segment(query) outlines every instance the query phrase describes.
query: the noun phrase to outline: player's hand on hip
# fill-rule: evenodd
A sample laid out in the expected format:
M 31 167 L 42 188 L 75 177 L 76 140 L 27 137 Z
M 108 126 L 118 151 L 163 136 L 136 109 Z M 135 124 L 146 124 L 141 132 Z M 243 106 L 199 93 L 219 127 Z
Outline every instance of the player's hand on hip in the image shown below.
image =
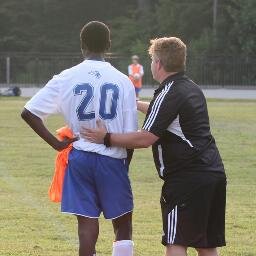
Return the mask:
M 78 137 L 73 137 L 75 138 L 66 138 L 63 140 L 62 141 L 58 140 L 56 142 L 53 146 L 54 149 L 58 151 L 61 151 L 69 147 L 70 145 L 71 144 L 79 139 Z
M 104 143 L 104 137 L 106 136 L 107 130 L 106 126 L 104 124 L 101 120 L 97 120 L 96 122 L 97 124 L 97 128 L 93 129 L 85 128 L 81 128 L 80 133 L 81 137 L 93 143 L 102 144 Z

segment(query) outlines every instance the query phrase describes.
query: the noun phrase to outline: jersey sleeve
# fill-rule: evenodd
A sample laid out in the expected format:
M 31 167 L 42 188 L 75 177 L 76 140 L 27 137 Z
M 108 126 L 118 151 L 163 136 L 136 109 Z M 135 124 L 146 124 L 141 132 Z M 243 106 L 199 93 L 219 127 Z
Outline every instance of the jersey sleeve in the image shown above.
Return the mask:
M 26 103 L 25 108 L 38 117 L 43 120 L 49 115 L 59 113 L 60 111 L 60 81 L 59 76 L 54 76 L 41 90 Z
M 181 105 L 183 100 L 181 95 L 172 89 L 172 84 L 170 84 L 165 86 L 165 87 L 154 99 L 150 104 L 144 123 L 142 129 L 148 131 L 152 133 L 158 137 L 162 136 L 169 126 L 175 119 L 177 116 Z
M 143 76 L 144 74 L 144 69 L 142 65 L 140 65 L 140 75 Z
M 133 85 L 129 79 L 127 77 L 127 80 L 125 82 L 124 96 L 123 107 L 123 116 L 124 122 L 123 131 L 124 133 L 133 132 L 138 130 L 138 126 L 137 109 L 136 98 L 135 91 Z
M 132 75 L 132 68 L 130 64 L 128 67 L 128 74 L 129 76 Z

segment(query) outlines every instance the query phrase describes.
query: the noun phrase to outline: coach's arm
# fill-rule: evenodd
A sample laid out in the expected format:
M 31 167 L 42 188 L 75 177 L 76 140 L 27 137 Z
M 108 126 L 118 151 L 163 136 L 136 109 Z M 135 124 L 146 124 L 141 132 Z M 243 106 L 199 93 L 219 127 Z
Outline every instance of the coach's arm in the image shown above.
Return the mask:
M 138 111 L 139 111 L 145 114 L 147 113 L 150 103 L 149 102 L 141 101 L 137 101 L 137 107 Z
M 152 133 L 145 130 L 140 130 L 140 131 L 122 134 L 114 133 L 111 134 L 110 138 L 110 142 L 111 146 L 124 147 L 133 149 L 138 148 L 146 148 L 150 146 L 156 142 L 159 138 L 160 137 L 158 137 Z M 103 144 L 104 142 L 104 138 L 106 135 L 107 131 L 104 125 L 99 121 L 97 121 L 98 128 L 94 129 L 84 129 L 80 131 L 80 135 L 84 138 L 94 143 Z
M 78 139 L 76 138 L 71 138 L 73 139 L 66 138 L 65 140 L 61 141 L 58 140 L 45 126 L 42 120 L 38 117 L 29 111 L 25 108 L 24 108 L 21 114 L 21 116 L 26 123 L 46 142 L 52 147 L 56 150 L 60 151 L 66 148 L 72 143 Z

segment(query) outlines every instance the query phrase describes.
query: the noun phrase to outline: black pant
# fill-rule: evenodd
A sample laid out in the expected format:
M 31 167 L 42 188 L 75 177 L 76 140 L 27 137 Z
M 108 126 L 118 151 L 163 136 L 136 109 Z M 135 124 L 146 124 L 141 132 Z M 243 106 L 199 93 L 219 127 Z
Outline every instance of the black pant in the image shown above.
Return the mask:
M 225 216 L 226 194 L 226 177 L 224 173 L 206 172 L 199 172 L 195 173 L 185 173 L 179 174 L 165 181 L 162 189 L 161 202 L 163 226 L 164 233 L 162 239 L 163 245 L 174 244 L 197 248 L 213 248 L 223 246 L 225 245 Z

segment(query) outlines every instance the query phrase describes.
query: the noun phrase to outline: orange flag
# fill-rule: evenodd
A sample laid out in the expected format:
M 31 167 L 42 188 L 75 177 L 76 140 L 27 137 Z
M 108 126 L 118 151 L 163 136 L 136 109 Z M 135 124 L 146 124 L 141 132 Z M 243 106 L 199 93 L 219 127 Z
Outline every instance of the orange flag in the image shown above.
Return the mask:
M 62 191 L 63 185 L 66 169 L 68 163 L 68 159 L 69 153 L 72 148 L 72 144 L 70 144 L 67 148 L 57 153 L 56 159 L 55 162 L 55 169 L 53 178 L 50 186 L 48 192 L 49 197 L 51 201 L 56 202 L 61 202 L 62 198 Z M 60 140 L 62 140 L 66 138 L 73 138 L 74 136 L 71 130 L 71 129 L 66 126 L 57 130 L 57 135 Z

